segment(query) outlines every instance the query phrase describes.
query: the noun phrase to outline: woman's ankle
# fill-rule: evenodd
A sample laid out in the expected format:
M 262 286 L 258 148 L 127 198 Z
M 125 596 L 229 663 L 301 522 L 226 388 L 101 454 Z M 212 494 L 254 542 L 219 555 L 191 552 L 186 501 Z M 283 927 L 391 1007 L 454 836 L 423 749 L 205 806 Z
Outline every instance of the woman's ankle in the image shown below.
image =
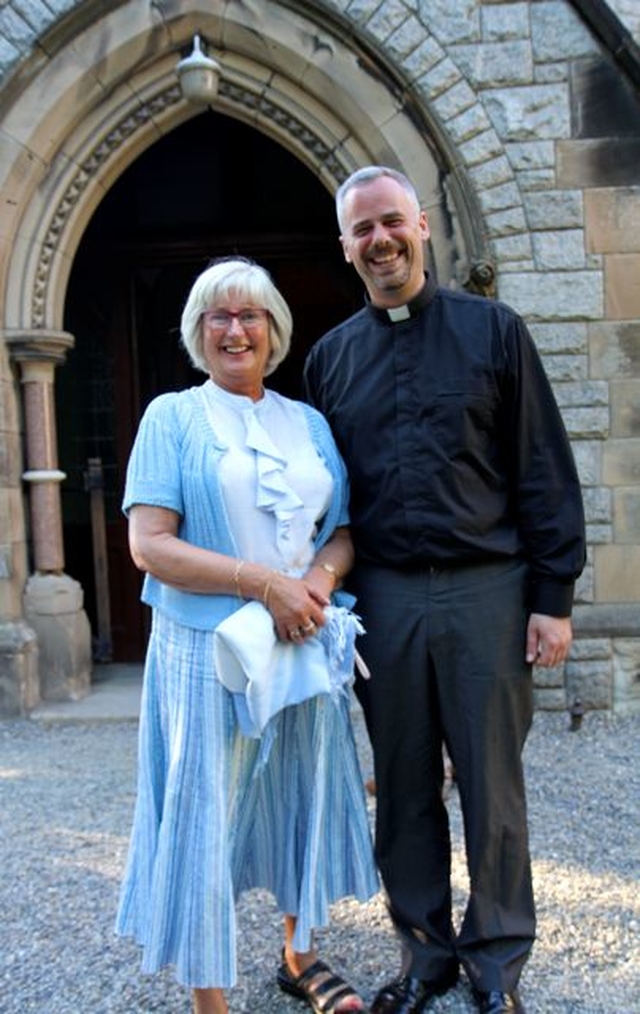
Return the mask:
M 284 951 L 284 957 L 287 966 L 292 975 L 297 978 L 302 974 L 313 964 L 318 960 L 318 955 L 315 949 L 304 952 L 300 952 L 296 951 L 292 948 L 285 946 Z
M 194 1014 L 228 1014 L 228 1008 L 223 990 L 221 989 L 214 988 L 210 989 L 193 989 L 193 1010 Z

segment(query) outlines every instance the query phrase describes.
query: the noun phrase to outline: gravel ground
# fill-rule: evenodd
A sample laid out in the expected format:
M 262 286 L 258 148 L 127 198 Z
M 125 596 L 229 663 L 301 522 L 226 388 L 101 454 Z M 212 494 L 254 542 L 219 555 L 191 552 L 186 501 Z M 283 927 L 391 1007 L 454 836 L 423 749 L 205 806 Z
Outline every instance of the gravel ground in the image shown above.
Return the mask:
M 95 1014 L 189 1014 L 189 993 L 176 985 L 168 972 L 154 978 L 140 976 L 137 946 L 114 937 L 112 929 L 134 800 L 136 723 L 43 723 L 25 720 L 0 723 L 0 1007 L 1 1014 L 78 1014 L 87 1010 Z M 569 732 L 567 715 L 538 712 L 526 751 L 532 852 L 539 919 L 539 938 L 521 983 L 528 1014 L 640 1014 L 640 859 L 638 805 L 640 798 L 640 718 L 588 713 L 579 732 Z M 397 949 L 381 896 L 364 907 L 351 902 L 336 905 L 331 928 L 317 935 L 322 956 L 347 973 L 366 999 L 397 970 Z M 299 1014 L 307 1008 L 275 989 L 274 974 L 280 947 L 279 917 L 268 896 L 255 891 L 240 902 L 241 962 L 239 986 L 229 995 L 232 1014 Z M 457 918 L 465 901 L 466 877 L 456 787 L 449 796 L 454 846 L 453 876 Z M 474 1010 L 467 982 L 462 980 L 456 989 L 433 1003 L 429 1014 L 465 1014 Z M 365 777 L 371 774 L 369 753 L 359 711 L 354 716 Z

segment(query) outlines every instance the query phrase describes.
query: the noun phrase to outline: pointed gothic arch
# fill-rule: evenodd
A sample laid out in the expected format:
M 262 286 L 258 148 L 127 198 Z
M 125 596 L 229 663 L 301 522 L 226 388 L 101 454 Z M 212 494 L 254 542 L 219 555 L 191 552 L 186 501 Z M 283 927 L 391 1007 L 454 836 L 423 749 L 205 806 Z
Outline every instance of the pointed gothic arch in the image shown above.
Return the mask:
M 402 168 L 415 180 L 431 218 L 433 267 L 443 280 L 460 284 L 466 279 L 470 263 L 487 256 L 485 232 L 478 206 L 454 147 L 427 108 L 381 59 L 377 61 L 355 34 L 339 37 L 336 26 L 310 9 L 309 17 L 276 2 L 264 5 L 229 4 L 221 15 L 193 4 L 158 23 L 149 10 L 134 21 L 124 4 L 102 16 L 57 50 L 43 68 L 39 57 L 32 57 L 34 76 L 23 72 L 19 106 L 6 111 L 7 131 L 15 137 L 17 147 L 13 242 L 8 249 L 4 306 L 6 328 L 61 328 L 65 289 L 74 255 L 90 217 L 110 187 L 143 150 L 198 111 L 182 97 L 175 72 L 177 60 L 189 50 L 193 33 L 198 30 L 223 68 L 213 108 L 244 121 L 280 143 L 309 167 L 332 193 L 350 170 L 368 162 L 386 162 Z

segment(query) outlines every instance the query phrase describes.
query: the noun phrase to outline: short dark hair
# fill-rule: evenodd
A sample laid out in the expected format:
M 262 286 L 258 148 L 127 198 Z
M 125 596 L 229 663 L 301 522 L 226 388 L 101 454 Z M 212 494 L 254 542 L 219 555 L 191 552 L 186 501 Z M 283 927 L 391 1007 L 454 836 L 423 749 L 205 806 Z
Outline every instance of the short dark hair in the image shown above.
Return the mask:
M 421 204 L 416 189 L 408 177 L 401 172 L 390 167 L 375 165 L 370 165 L 354 171 L 338 188 L 335 199 L 337 216 L 341 232 L 343 227 L 343 208 L 345 199 L 350 190 L 381 177 L 389 177 L 395 180 L 409 195 L 416 204 L 417 211 L 421 211 Z

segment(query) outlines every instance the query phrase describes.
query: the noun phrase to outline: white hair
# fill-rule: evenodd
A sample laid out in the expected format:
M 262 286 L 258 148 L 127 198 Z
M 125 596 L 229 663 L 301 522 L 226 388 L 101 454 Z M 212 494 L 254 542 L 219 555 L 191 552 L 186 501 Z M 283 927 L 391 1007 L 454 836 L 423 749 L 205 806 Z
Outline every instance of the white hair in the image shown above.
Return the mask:
M 268 271 L 250 259 L 241 257 L 219 259 L 205 270 L 195 281 L 187 299 L 181 318 L 181 339 L 194 367 L 208 374 L 209 370 L 203 354 L 202 314 L 230 295 L 249 302 L 253 305 L 265 308 L 269 314 L 269 336 L 271 351 L 265 370 L 265 375 L 272 373 L 288 354 L 293 325 L 291 312 L 287 303 L 276 287 Z

